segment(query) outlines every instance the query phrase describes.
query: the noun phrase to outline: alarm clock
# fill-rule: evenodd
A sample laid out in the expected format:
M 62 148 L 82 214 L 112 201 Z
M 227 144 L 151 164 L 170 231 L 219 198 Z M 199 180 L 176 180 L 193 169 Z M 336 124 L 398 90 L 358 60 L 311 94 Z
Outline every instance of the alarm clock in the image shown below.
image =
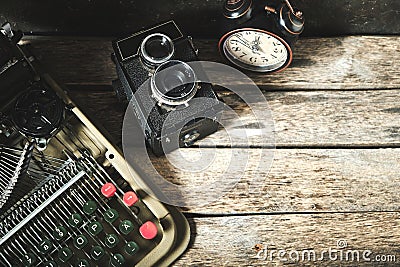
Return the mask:
M 269 73 L 281 71 L 288 67 L 291 63 L 293 58 L 293 46 L 304 28 L 304 19 L 303 12 L 292 5 L 289 0 L 281 1 L 249 0 L 226 0 L 223 6 L 223 16 L 221 28 L 221 37 L 218 44 L 219 50 L 221 54 L 227 61 L 235 66 L 244 70 L 265 73 Z

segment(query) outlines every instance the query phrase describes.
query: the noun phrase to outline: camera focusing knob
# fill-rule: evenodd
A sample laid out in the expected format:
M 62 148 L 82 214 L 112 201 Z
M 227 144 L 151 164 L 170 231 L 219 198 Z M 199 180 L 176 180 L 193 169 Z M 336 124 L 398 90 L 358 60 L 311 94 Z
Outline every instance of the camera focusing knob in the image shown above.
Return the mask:
M 252 8 L 252 0 L 226 0 L 224 5 L 223 8 L 223 15 L 227 18 L 232 19 L 236 19 L 245 16 L 250 16 L 250 15 Z

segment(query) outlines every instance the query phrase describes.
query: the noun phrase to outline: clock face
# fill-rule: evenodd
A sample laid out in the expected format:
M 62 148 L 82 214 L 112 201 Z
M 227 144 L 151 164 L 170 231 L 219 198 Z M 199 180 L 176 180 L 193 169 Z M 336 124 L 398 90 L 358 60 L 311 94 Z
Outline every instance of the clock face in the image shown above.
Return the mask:
M 262 72 L 271 72 L 283 69 L 290 64 L 291 58 L 291 52 L 290 48 L 283 39 L 271 33 L 264 31 L 252 29 L 244 29 L 235 31 L 227 35 L 220 44 L 223 52 L 229 61 L 242 68 L 253 71 Z

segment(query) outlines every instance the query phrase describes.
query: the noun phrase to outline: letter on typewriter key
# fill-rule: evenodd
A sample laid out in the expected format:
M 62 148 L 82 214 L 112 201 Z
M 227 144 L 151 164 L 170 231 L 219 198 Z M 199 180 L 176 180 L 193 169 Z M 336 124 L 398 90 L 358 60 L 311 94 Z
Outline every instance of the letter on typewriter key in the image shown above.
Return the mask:
M 53 247 L 53 245 L 50 240 L 46 239 L 47 240 L 43 240 L 39 245 L 38 249 L 40 253 L 44 255 L 51 251 L 51 250 Z
M 34 254 L 32 253 L 28 253 L 23 256 L 23 260 L 22 261 L 24 266 L 33 266 L 36 262 L 36 258 Z
M 118 236 L 114 234 L 107 234 L 105 239 L 105 243 L 107 247 L 112 248 L 116 246 L 118 244 L 119 240 Z
M 99 260 L 104 256 L 105 252 L 105 251 L 102 247 L 98 246 L 94 246 L 91 251 L 91 255 L 94 260 Z
M 122 266 L 125 262 L 125 261 L 124 257 L 120 254 L 115 254 L 111 257 L 110 262 L 110 266 L 117 267 Z
M 119 216 L 118 212 L 114 209 L 111 208 L 107 210 L 104 214 L 104 218 L 107 222 L 112 224 L 112 223 L 116 221 Z
M 79 235 L 75 237 L 73 242 L 75 247 L 78 249 L 82 249 L 83 248 L 88 244 L 88 240 L 86 236 L 82 235 Z
M 136 254 L 139 249 L 139 246 L 133 241 L 128 242 L 125 246 L 125 250 L 127 254 L 132 255 L 132 256 Z
M 96 221 L 97 222 L 93 222 L 89 224 L 88 229 L 89 233 L 94 236 L 96 236 L 101 232 L 103 231 L 103 227 L 101 223 Z
M 79 267 L 88 267 L 90 266 L 88 261 L 85 259 L 79 259 L 76 266 Z
M 66 228 L 65 228 L 62 226 L 57 226 L 54 232 L 53 233 L 54 238 L 58 241 L 60 241 L 66 236 L 67 232 Z
M 83 221 L 81 215 L 77 213 L 73 214 L 72 214 L 69 219 L 68 222 L 72 227 L 78 227 L 82 222 Z
M 125 235 L 127 235 L 131 232 L 133 231 L 134 227 L 133 228 L 133 224 L 132 222 L 128 220 L 125 220 L 121 222 L 119 226 L 119 230 Z
M 73 254 L 73 252 L 67 247 L 62 248 L 59 252 L 59 260 L 64 263 L 65 263 L 70 259 L 72 258 Z
M 124 203 L 129 207 L 133 205 L 138 201 L 138 197 L 137 196 L 134 192 L 130 191 L 124 194 L 123 199 Z
M 97 205 L 95 201 L 91 200 L 87 201 L 83 206 L 83 210 L 87 215 L 91 215 L 96 211 L 97 207 Z
M 116 192 L 116 187 L 111 183 L 107 183 L 103 185 L 101 189 L 101 193 L 107 198 L 109 198 L 113 197 Z

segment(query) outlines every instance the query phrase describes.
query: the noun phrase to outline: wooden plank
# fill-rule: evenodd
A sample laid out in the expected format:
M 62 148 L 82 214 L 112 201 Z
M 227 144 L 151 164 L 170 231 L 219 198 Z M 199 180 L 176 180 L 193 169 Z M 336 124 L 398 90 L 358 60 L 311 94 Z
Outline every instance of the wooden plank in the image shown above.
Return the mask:
M 261 154 L 269 151 L 265 149 L 217 149 L 217 156 L 212 166 L 204 172 L 192 174 L 175 168 L 164 158 L 154 159 L 154 164 L 160 171 L 162 175 L 174 183 L 186 185 L 202 185 L 204 181 L 210 181 L 220 178 L 221 166 L 227 166 L 226 161 L 230 159 L 232 152 L 247 153 L 250 158 L 248 168 L 239 183 L 229 192 L 210 206 L 190 208 L 190 212 L 210 214 L 259 212 L 314 211 L 367 211 L 388 210 L 395 211 L 399 210 L 400 196 L 398 173 L 400 169 L 400 149 L 279 149 L 275 151 L 273 166 L 269 173 L 267 168 L 258 173 L 257 168 Z M 363 121 L 362 117 L 358 120 L 351 121 L 351 117 L 356 117 L 356 113 L 350 114 L 337 122 L 333 118 L 341 118 L 349 109 L 357 113 L 357 109 L 346 106 L 346 100 L 343 105 L 336 105 L 336 110 L 344 110 L 344 114 L 332 116 L 332 120 L 321 124 L 316 123 L 316 129 L 325 125 L 331 125 L 327 130 L 320 133 L 318 139 L 330 139 L 330 130 L 346 125 L 347 129 L 339 130 L 343 135 L 337 134 L 337 143 L 341 143 L 348 138 L 349 145 L 356 140 L 357 135 L 362 140 L 368 136 L 372 137 L 366 143 L 370 146 L 375 145 L 380 146 L 384 144 L 380 139 L 379 130 L 374 131 L 366 129 L 362 132 L 358 132 L 351 127 Z M 120 140 L 123 109 L 116 104 L 115 98 L 105 97 L 111 93 L 105 91 L 94 94 L 89 94 L 83 106 L 95 112 L 97 117 L 116 140 Z M 385 121 L 396 123 L 398 119 L 391 118 L 386 120 L 378 116 L 377 124 L 371 126 L 371 129 L 382 129 L 381 123 Z M 198 148 L 185 149 L 187 155 L 198 155 Z M 361 96 L 366 103 L 378 103 L 378 101 Z M 297 117 L 292 112 L 294 119 L 285 124 L 296 125 Z M 187 166 L 190 172 L 197 163 L 193 162 Z M 298 139 L 297 143 L 291 143 L 295 147 L 305 143 Z M 369 114 L 367 110 L 360 110 L 358 114 Z M 267 164 L 269 158 L 264 158 L 260 163 Z M 74 97 L 86 94 L 75 92 Z M 355 98 L 343 97 L 351 102 Z M 392 93 L 392 91 L 381 91 L 385 94 Z M 218 138 L 211 137 L 213 141 L 217 142 Z M 361 92 L 340 92 L 357 94 Z M 289 99 L 288 104 L 296 103 Z M 364 105 L 360 103 L 360 107 L 371 107 Z M 292 114 L 288 113 L 286 118 L 290 118 Z M 260 192 L 251 188 L 260 188 Z M 388 100 L 392 97 L 381 97 Z M 281 114 L 283 111 L 277 112 L 273 114 Z M 396 136 L 397 132 L 391 132 Z M 301 92 L 290 92 L 296 94 Z M 287 140 L 292 137 L 288 135 Z M 283 94 L 278 92 L 273 94 Z
M 273 92 L 263 91 L 269 105 L 260 100 L 249 104 L 263 114 L 267 114 L 269 108 L 272 112 L 275 130 L 275 141 L 278 147 L 341 147 L 352 146 L 365 147 L 400 146 L 400 112 L 398 100 L 399 90 L 371 90 L 369 91 L 317 91 L 295 92 Z M 266 147 L 271 141 L 264 138 L 258 133 L 259 125 L 248 105 L 233 93 L 220 91 L 219 94 L 222 100 L 234 110 L 244 123 L 240 123 L 232 117 L 226 120 L 227 129 L 232 138 L 222 129 L 201 141 L 202 146 L 209 147 L 216 145 L 224 147 L 230 146 L 235 147 Z M 116 97 L 111 90 L 93 91 L 84 89 L 70 91 L 74 99 L 79 99 L 83 102 L 82 107 L 95 114 L 105 127 L 117 140 L 121 140 L 121 133 L 124 109 L 117 101 Z M 243 137 L 243 129 L 247 131 L 248 139 Z
M 201 149 L 184 149 L 182 152 L 187 162 L 182 163 L 174 158 L 174 154 L 168 158 L 153 158 L 153 165 L 164 179 L 181 186 L 183 190 L 189 190 L 201 205 L 203 200 L 209 202 L 208 195 L 201 195 L 205 192 L 214 192 L 223 186 L 227 188 L 210 204 L 189 208 L 187 212 L 206 214 L 229 214 L 267 212 L 344 211 L 400 211 L 400 184 L 398 175 L 400 168 L 400 149 L 278 149 L 274 151 L 257 149 Z M 212 160 L 207 161 L 203 159 L 199 162 L 201 153 L 208 153 L 212 155 Z M 200 166 L 206 162 L 210 164 L 201 171 L 195 171 Z M 241 166 L 246 163 L 246 167 L 233 171 L 233 166 Z M 144 166 L 141 158 L 136 161 L 140 166 Z M 238 162 L 237 158 L 244 158 L 243 162 Z M 212 189 L 219 184 L 218 188 Z
M 399 213 L 371 213 L 369 214 L 330 214 L 257 216 L 202 218 L 191 219 L 192 231 L 192 245 L 189 249 L 173 266 L 281 266 L 285 265 L 304 266 L 398 266 L 400 259 L 400 226 Z M 263 245 L 259 256 L 263 257 L 266 250 L 269 256 L 274 249 L 273 260 L 256 258 L 258 253 L 256 247 Z M 308 254 L 303 254 L 303 251 L 311 251 L 315 251 L 316 260 L 308 260 Z M 286 254 L 281 258 L 287 258 L 287 262 L 278 259 L 277 250 L 285 250 Z M 327 251 L 323 254 L 323 261 L 319 260 L 323 250 L 328 251 L 331 247 L 332 255 L 331 259 Z M 370 259 L 370 262 L 363 260 L 363 252 L 368 250 L 372 252 L 364 259 Z M 395 255 L 395 262 L 388 260 L 391 255 Z M 300 261 L 295 262 L 298 252 Z M 350 251 L 354 251 L 354 258 L 350 255 Z M 386 262 L 377 262 L 386 258 Z M 357 254 L 357 250 L 360 261 L 357 261 Z
M 385 89 L 400 88 L 400 54 L 399 37 L 365 36 L 352 36 L 348 37 L 326 38 L 317 38 L 301 39 L 296 46 L 293 64 L 290 68 L 280 73 L 269 75 L 250 74 L 250 76 L 259 86 L 268 90 L 300 90 L 305 89 L 309 90 L 332 89 Z M 50 38 L 26 37 L 26 40 L 33 44 L 36 49 L 47 61 L 53 73 L 58 76 L 61 82 L 69 84 L 94 84 L 98 85 L 111 84 L 111 80 L 116 78 L 115 68 L 110 56 L 112 51 L 111 40 L 100 39 L 80 40 Z M 217 50 L 216 40 L 194 40 L 200 51 L 200 60 L 223 62 Z
M 167 2 L 162 0 L 142 1 L 109 1 L 105 0 L 89 1 L 80 1 L 76 0 L 62 1 L 43 0 L 39 3 L 28 1 L 8 1 L 1 2 L 1 18 L 9 20 L 17 24 L 22 29 L 27 32 L 60 34 L 101 35 L 116 35 L 121 33 L 132 32 L 143 27 L 161 22 L 166 20 L 175 19 L 187 32 L 196 36 L 204 36 L 215 38 L 218 32 L 219 24 L 223 17 L 221 13 L 222 4 L 225 0 L 200 1 L 171 0 Z M 395 0 L 383 0 L 379 1 L 369 0 L 360 1 L 356 0 L 314 0 L 302 1 L 291 1 L 305 12 L 306 24 L 305 34 L 317 36 L 327 35 L 366 34 L 393 34 L 400 33 L 400 24 L 396 18 L 400 9 L 399 2 Z M 265 4 L 276 4 L 274 0 L 268 0 Z

